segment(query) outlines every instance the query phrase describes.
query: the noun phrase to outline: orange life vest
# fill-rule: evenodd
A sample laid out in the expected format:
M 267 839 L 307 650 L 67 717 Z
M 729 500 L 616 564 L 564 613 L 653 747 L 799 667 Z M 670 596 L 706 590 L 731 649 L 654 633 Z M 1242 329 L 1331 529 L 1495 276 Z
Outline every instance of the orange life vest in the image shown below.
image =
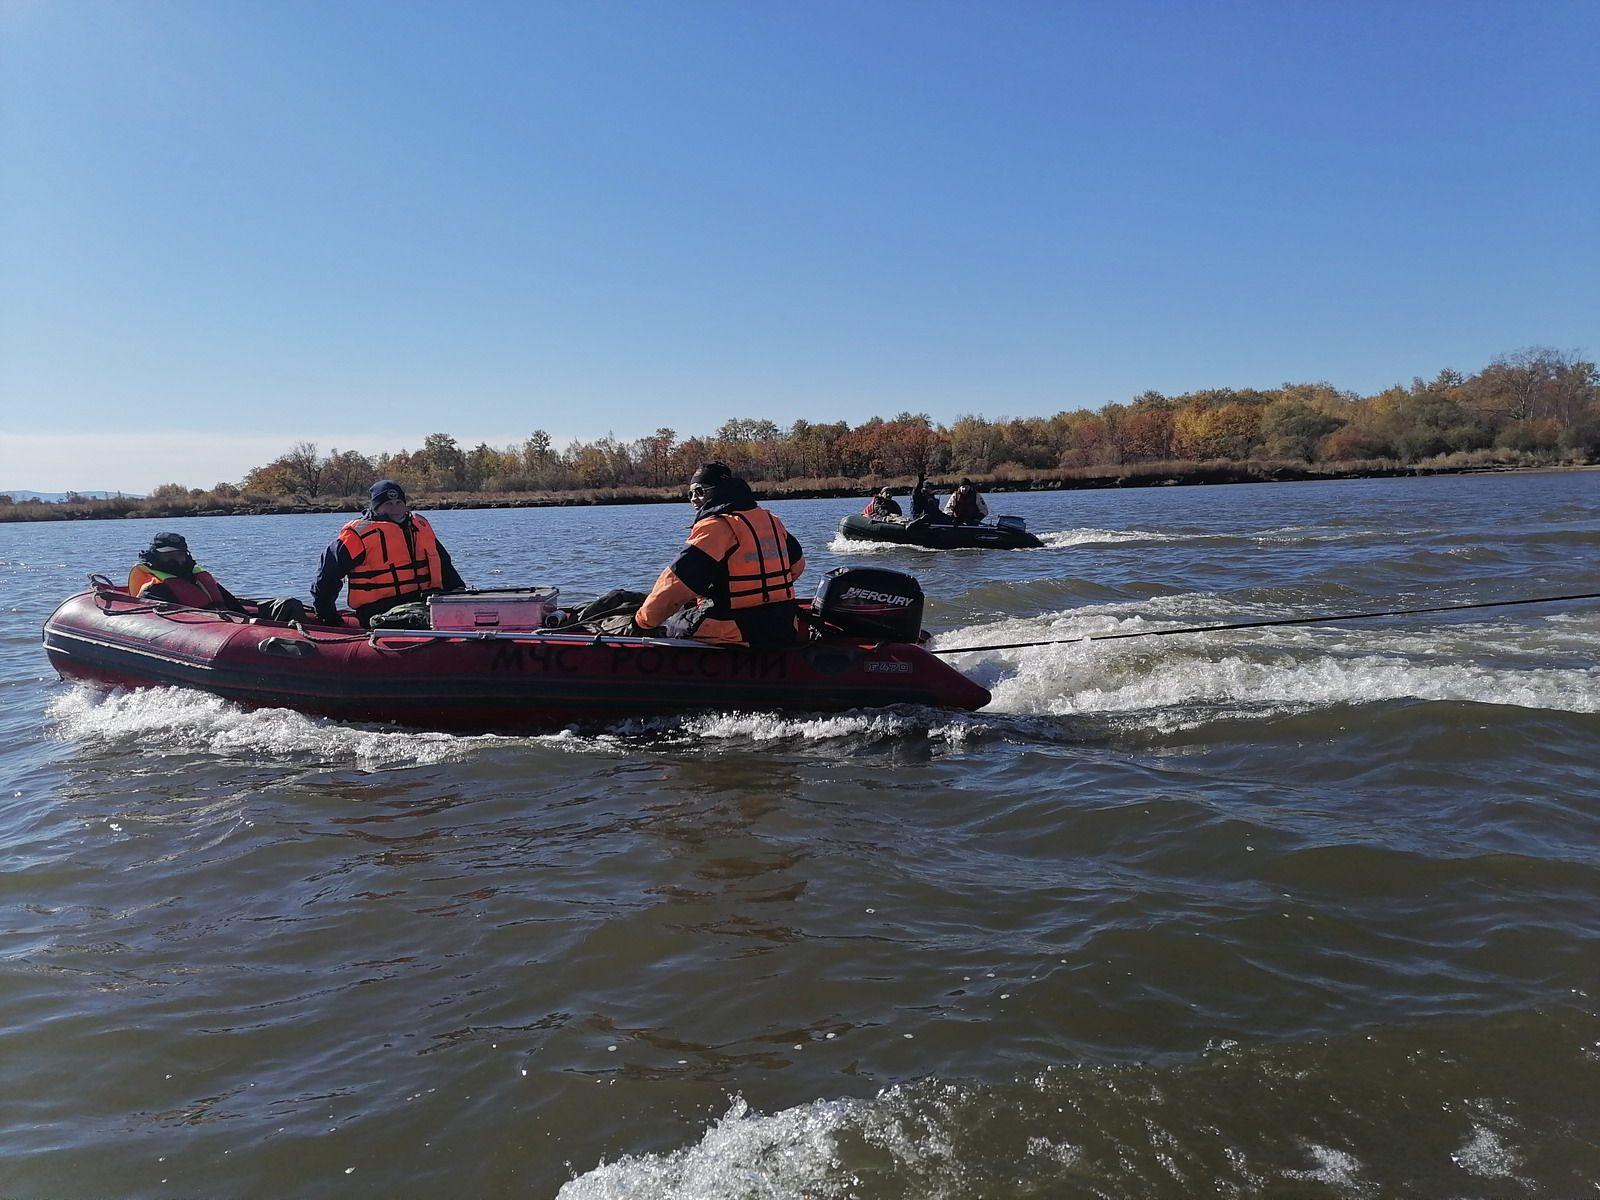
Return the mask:
M 795 574 L 788 550 L 788 533 L 779 519 L 765 508 L 717 514 L 707 519 L 723 522 L 733 544 L 722 560 L 727 568 L 726 608 L 735 611 L 794 599 Z M 721 615 L 722 604 L 715 604 L 711 616 Z
M 163 584 L 173 598 L 173 602 L 196 608 L 221 608 L 227 605 L 218 583 L 209 572 L 197 566 L 190 577 L 186 577 L 160 571 L 140 562 L 130 570 L 127 592 L 137 597 L 158 584 Z
M 348 603 L 356 610 L 397 597 L 415 595 L 443 587 L 441 563 L 436 535 L 425 518 L 413 512 L 409 518 L 410 527 L 390 521 L 362 517 L 347 523 L 337 537 L 350 555 L 353 565 L 348 577 Z

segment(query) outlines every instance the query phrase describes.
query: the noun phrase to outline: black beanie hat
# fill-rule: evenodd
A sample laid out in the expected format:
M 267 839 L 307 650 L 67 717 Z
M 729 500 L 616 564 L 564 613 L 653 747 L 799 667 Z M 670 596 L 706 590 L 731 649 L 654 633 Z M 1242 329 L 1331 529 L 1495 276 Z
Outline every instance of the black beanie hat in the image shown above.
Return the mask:
M 702 465 L 691 475 L 690 485 L 698 484 L 710 489 L 733 478 L 733 473 L 727 465 L 719 461 L 713 461 Z
M 406 501 L 407 497 L 403 488 L 393 480 L 384 479 L 376 482 L 369 488 L 369 497 L 371 506 L 375 509 L 382 504 L 390 500 Z

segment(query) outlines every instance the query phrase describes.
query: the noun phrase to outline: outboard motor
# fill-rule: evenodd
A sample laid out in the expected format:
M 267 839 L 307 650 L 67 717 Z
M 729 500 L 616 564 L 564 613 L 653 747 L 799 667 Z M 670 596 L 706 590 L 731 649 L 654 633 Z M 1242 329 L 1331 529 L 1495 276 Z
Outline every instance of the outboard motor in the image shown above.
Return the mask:
M 998 527 L 1018 532 L 1026 532 L 1026 519 L 1020 516 L 1008 515 L 997 516 L 996 523 Z
M 915 644 L 919 641 L 925 597 L 916 578 L 908 574 L 884 569 L 841 567 L 827 572 L 820 583 L 811 607 L 812 616 L 826 626 L 849 635 L 878 640 Z

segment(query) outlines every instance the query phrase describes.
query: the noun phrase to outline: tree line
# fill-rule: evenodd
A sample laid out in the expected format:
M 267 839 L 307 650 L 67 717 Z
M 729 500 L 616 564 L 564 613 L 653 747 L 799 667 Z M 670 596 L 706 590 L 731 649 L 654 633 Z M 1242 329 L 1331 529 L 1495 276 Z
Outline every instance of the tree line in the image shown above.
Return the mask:
M 321 456 L 310 442 L 249 473 L 238 488 L 267 496 L 359 496 L 373 478 L 392 477 L 414 492 L 520 492 L 668 486 L 680 483 L 703 461 L 722 459 L 755 481 L 959 474 L 980 475 L 1149 463 L 1272 460 L 1308 463 L 1382 460 L 1409 463 L 1458 452 L 1500 449 L 1546 458 L 1589 461 L 1600 455 L 1600 377 L 1595 364 L 1572 353 L 1539 346 L 1498 357 L 1473 376 L 1449 370 L 1365 397 L 1322 383 L 1285 384 L 1277 389 L 1211 389 L 1169 396 L 1150 390 L 1129 402 L 1041 417 L 991 419 L 965 414 L 946 427 L 913 412 L 853 424 L 797 420 L 785 430 L 770 420 L 731 418 L 711 434 L 682 437 L 669 427 L 629 442 L 609 436 L 556 449 L 545 431 L 535 431 L 519 445 L 463 447 L 448 433 L 432 433 L 417 450 L 371 456 L 338 449 Z
M 702 462 L 720 458 L 754 482 L 848 481 L 961 474 L 995 479 L 1039 477 L 1039 472 L 1081 473 L 1200 463 L 1413 464 L 1443 456 L 1476 453 L 1483 461 L 1586 462 L 1600 458 L 1600 376 L 1594 363 L 1570 352 L 1537 346 L 1497 357 L 1471 376 L 1450 369 L 1366 397 L 1317 381 L 1268 389 L 1208 389 L 1171 396 L 1148 390 L 1131 401 L 1048 416 L 994 419 L 964 414 L 946 426 L 914 412 L 852 423 L 797 420 L 786 429 L 764 419 L 730 418 L 712 434 L 681 437 L 669 427 L 627 442 L 610 435 L 557 448 L 542 429 L 513 446 L 464 446 L 448 433 L 431 433 L 417 449 L 370 455 L 303 442 L 234 483 L 218 483 L 209 492 L 172 482 L 155 489 L 150 500 L 175 502 L 203 498 L 250 503 L 276 500 L 361 497 L 374 478 L 393 478 L 417 495 L 610 492 L 678 486 Z

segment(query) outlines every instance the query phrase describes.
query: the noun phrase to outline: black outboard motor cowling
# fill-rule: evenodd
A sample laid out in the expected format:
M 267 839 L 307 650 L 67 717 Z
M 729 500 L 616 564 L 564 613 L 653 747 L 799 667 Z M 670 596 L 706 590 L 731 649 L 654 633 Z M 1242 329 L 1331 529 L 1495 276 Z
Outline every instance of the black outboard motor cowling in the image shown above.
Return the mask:
M 913 644 L 919 641 L 925 597 L 917 580 L 909 574 L 884 569 L 840 567 L 827 572 L 820 583 L 812 604 L 812 615 L 827 626 L 852 636 Z

